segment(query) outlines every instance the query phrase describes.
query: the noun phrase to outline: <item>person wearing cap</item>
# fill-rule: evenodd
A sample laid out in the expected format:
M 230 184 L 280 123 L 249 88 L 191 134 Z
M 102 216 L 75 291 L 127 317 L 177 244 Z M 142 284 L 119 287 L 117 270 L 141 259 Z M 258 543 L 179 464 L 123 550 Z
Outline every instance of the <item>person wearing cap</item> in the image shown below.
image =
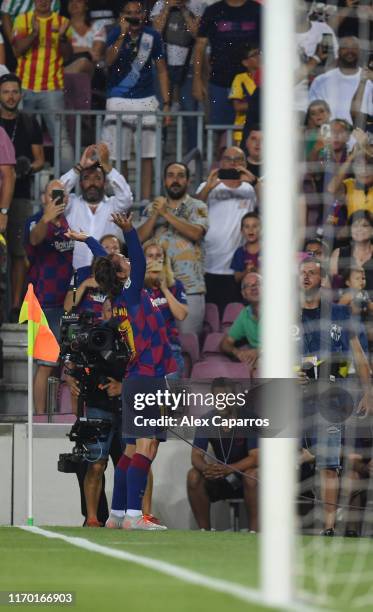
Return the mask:
M 18 322 L 18 319 L 26 273 L 26 255 L 23 243 L 24 230 L 26 221 L 33 213 L 31 198 L 32 175 L 42 169 L 45 161 L 42 140 L 42 132 L 35 115 L 29 115 L 19 110 L 22 96 L 21 80 L 15 74 L 9 73 L 0 77 L 0 125 L 4 128 L 14 147 L 16 159 L 16 180 L 13 198 L 9 210 L 7 232 L 8 248 L 11 264 L 11 310 L 9 316 L 10 322 Z
M 68 202 L 65 211 L 65 215 L 70 227 L 77 228 L 99 240 L 106 234 L 114 234 L 122 241 L 122 234 L 117 227 L 111 221 L 111 214 L 128 210 L 132 204 L 132 193 L 126 180 L 111 164 L 109 160 L 109 150 L 105 144 L 99 143 L 86 148 L 79 163 L 75 165 L 72 169 L 61 177 L 61 181 L 69 194 Z M 75 242 L 73 264 L 74 269 L 90 265 L 92 261 L 92 253 L 84 242 Z M 111 189 L 114 195 L 105 197 L 105 181 Z M 72 192 L 79 180 L 81 196 L 79 196 Z

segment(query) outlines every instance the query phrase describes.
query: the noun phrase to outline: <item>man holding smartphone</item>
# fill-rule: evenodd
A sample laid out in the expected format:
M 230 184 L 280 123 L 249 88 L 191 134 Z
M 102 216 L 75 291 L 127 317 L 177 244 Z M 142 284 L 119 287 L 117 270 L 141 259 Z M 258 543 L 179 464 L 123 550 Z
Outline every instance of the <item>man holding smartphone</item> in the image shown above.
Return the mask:
M 42 196 L 42 209 L 27 220 L 25 230 L 25 247 L 30 266 L 28 273 L 28 281 L 33 283 L 35 293 L 45 314 L 53 334 L 59 339 L 60 319 L 63 314 L 63 307 L 64 299 L 69 287 L 73 269 L 72 265 L 74 242 L 65 236 L 68 226 L 64 213 L 68 197 L 63 184 L 57 180 L 53 180 L 47 186 L 45 192 Z M 34 381 L 34 407 L 37 414 L 45 414 L 48 378 L 57 364 L 46 362 L 39 362 Z
M 223 151 L 219 168 L 213 169 L 207 180 L 199 186 L 196 197 L 207 203 L 209 227 L 205 239 L 205 277 L 207 294 L 206 301 L 216 303 L 222 316 L 226 304 L 241 300 L 234 278 L 234 273 L 230 266 L 235 250 L 241 245 L 241 219 L 246 213 L 254 211 L 257 205 L 257 200 L 254 187 L 251 183 L 253 179 L 252 175 L 246 168 L 246 162 L 244 152 L 238 147 L 229 147 Z

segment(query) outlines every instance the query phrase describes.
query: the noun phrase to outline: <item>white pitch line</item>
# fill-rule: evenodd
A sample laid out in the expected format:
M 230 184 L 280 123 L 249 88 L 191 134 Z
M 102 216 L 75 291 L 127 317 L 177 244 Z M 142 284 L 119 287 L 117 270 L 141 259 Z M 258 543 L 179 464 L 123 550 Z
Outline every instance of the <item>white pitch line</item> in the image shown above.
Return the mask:
M 69 536 L 36 527 L 26 526 L 17 526 L 21 529 L 51 539 L 59 539 L 76 547 L 124 561 L 130 562 L 175 578 L 191 584 L 205 587 L 212 590 L 228 594 L 248 603 L 257 603 L 265 607 L 266 605 L 260 592 L 235 583 L 207 576 L 179 566 L 160 560 L 127 552 L 123 550 L 119 550 L 98 544 L 83 538 Z M 306 607 L 301 604 L 294 604 L 280 609 L 296 612 L 314 612 L 315 608 Z

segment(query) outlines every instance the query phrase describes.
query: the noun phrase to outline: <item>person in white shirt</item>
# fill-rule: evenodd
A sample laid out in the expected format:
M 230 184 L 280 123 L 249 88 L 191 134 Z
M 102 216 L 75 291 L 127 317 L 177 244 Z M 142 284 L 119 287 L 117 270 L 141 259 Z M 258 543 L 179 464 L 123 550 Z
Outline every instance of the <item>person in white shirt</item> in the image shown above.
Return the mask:
M 296 83 L 294 92 L 295 110 L 299 112 L 306 112 L 308 107 L 308 96 L 309 78 L 311 74 L 318 74 L 328 68 L 337 59 L 338 51 L 338 41 L 333 30 L 327 23 L 318 21 L 310 21 L 309 16 L 309 7 L 304 3 L 299 3 L 297 10 L 296 38 L 297 52 L 296 60 L 297 62 L 295 79 Z M 329 40 L 329 44 L 325 45 L 325 39 Z
M 345 37 L 340 40 L 340 46 L 338 56 L 338 67 L 323 74 L 315 78 L 309 90 L 309 102 L 318 99 L 324 100 L 328 103 L 331 110 L 331 119 L 337 118 L 342 119 L 351 124 L 353 123 L 351 112 L 351 104 L 360 82 L 361 70 L 359 63 L 360 47 L 358 39 L 354 37 Z
M 69 195 L 68 202 L 64 212 L 65 218 L 72 229 L 82 231 L 99 240 L 103 235 L 110 234 L 115 235 L 122 241 L 122 233 L 111 220 L 111 213 L 125 212 L 132 206 L 133 198 L 129 185 L 125 179 L 111 164 L 109 160 L 109 150 L 105 144 L 101 143 L 96 145 L 92 145 L 85 150 L 79 163 L 72 169 L 61 177 L 60 179 Z M 92 260 L 92 253 L 84 242 L 75 242 L 73 257 L 73 265 L 74 269 L 90 265 Z M 110 185 L 114 195 L 110 197 L 105 196 L 105 180 Z M 80 196 L 71 192 L 77 184 L 78 178 L 81 192 Z
M 241 219 L 245 214 L 254 210 L 257 204 L 256 192 L 252 184 L 252 174 L 246 169 L 245 156 L 242 150 L 238 147 L 229 147 L 223 152 L 219 168 L 213 170 L 206 181 L 199 186 L 196 197 L 206 202 L 208 206 L 208 216 L 209 228 L 205 237 L 205 260 L 206 302 L 212 302 L 217 304 L 221 316 L 227 303 L 241 300 L 237 289 L 231 264 L 234 252 L 242 244 L 241 227 Z

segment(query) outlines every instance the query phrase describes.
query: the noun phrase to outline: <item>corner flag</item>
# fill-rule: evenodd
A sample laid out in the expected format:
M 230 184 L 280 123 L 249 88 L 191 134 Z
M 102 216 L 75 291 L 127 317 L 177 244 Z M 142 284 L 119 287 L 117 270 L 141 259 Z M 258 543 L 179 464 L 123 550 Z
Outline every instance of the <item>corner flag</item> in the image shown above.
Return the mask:
M 30 283 L 23 303 L 21 309 L 19 317 L 19 323 L 23 323 L 24 321 L 28 321 L 28 356 L 45 361 L 55 362 L 58 360 L 60 349 L 57 341 L 54 335 L 50 329 L 46 318 L 34 293 L 33 285 Z

